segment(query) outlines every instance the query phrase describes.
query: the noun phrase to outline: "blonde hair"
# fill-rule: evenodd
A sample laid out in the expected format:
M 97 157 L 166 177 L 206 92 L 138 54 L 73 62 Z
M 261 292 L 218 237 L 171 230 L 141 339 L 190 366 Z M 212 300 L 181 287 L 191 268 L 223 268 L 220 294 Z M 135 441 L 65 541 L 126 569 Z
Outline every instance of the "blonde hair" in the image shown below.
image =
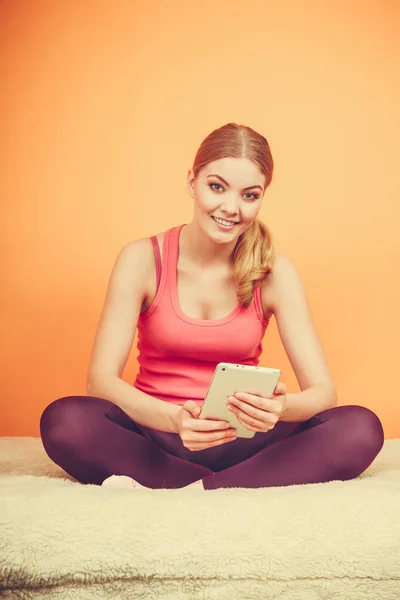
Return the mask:
M 266 179 L 265 189 L 271 183 L 274 164 L 267 139 L 249 127 L 232 123 L 228 123 L 212 132 L 204 139 L 199 148 L 194 159 L 193 170 L 195 178 L 208 163 L 227 157 L 240 158 L 247 158 L 257 164 Z M 246 308 L 253 302 L 255 288 L 261 286 L 264 279 L 272 270 L 275 259 L 275 251 L 271 232 L 265 224 L 256 219 L 251 225 L 238 239 L 232 257 L 238 302 Z

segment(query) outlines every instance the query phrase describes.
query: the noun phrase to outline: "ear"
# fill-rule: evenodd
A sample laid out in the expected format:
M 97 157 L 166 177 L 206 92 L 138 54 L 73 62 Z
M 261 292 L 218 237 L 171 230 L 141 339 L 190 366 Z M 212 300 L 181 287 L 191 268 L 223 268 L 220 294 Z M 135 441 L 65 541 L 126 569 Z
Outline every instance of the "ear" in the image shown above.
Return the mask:
M 193 169 L 188 170 L 187 179 L 187 187 L 189 195 L 193 198 L 194 198 L 195 194 L 195 187 L 194 189 L 195 179 Z

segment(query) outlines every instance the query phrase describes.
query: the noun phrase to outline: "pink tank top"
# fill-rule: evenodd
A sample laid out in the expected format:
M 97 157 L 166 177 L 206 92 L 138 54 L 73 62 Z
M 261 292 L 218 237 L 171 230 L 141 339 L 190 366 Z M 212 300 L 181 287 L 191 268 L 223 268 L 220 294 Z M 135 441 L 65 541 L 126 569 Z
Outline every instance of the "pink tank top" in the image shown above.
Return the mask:
M 177 291 L 177 268 L 179 235 L 184 224 L 167 230 L 164 234 L 162 264 L 157 238 L 152 236 L 152 240 L 155 256 L 157 276 L 157 292 L 152 304 L 145 312 L 140 314 L 138 322 L 138 361 L 140 368 L 133 386 L 159 399 L 181 405 L 190 399 L 202 404 L 216 365 L 220 362 L 228 362 L 258 366 L 262 348 L 262 340 L 269 321 L 263 318 L 259 287 L 255 288 L 254 301 L 247 309 L 238 305 L 229 315 L 213 320 L 195 319 L 183 313 L 178 304 Z

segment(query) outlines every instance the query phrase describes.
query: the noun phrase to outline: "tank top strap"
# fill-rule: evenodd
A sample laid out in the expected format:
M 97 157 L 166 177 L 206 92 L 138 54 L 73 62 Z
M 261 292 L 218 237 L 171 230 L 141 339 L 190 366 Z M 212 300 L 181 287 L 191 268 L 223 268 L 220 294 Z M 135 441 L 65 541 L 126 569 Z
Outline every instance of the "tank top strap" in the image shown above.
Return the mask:
M 156 286 L 157 292 L 160 286 L 163 288 L 171 286 L 175 280 L 176 274 L 176 269 L 178 254 L 178 249 L 179 233 L 184 225 L 183 223 L 182 225 L 173 227 L 169 229 L 164 233 L 163 242 L 163 248 L 162 257 L 161 257 L 159 244 L 156 236 L 151 236 L 151 239 L 153 246 L 156 268 Z
M 269 319 L 265 319 L 264 316 L 262 304 L 261 293 L 261 288 L 260 286 L 256 286 L 254 290 L 254 301 L 252 305 L 262 323 L 265 324 L 269 322 Z
M 158 291 L 159 286 L 161 278 L 161 258 L 159 246 L 158 241 L 156 236 L 151 236 L 151 240 L 153 245 L 153 249 L 155 258 L 156 270 L 156 290 Z
M 184 224 L 171 228 L 167 233 L 166 245 L 166 249 L 167 257 L 166 255 L 167 262 L 165 266 L 167 273 L 167 284 L 170 294 L 173 296 L 175 292 L 177 283 L 177 268 L 179 249 L 179 240 L 181 229 L 186 225 Z

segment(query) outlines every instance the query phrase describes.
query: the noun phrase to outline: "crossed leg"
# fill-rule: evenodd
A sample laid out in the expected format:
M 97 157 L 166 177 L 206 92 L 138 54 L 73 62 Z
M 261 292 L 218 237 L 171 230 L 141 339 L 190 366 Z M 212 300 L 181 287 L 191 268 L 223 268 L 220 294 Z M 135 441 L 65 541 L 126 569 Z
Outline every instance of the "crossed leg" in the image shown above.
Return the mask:
M 154 431 L 137 425 L 116 405 L 104 399 L 87 396 L 71 396 L 58 399 L 46 407 L 41 417 L 40 426 L 42 441 L 48 456 L 74 478 L 83 483 L 100 485 L 113 475 L 124 475 L 138 482 L 138 487 L 161 488 L 182 488 L 201 480 L 200 490 L 236 487 L 252 488 L 313 483 L 351 479 L 365 471 L 380 451 L 384 442 L 384 434 L 381 422 L 375 413 L 365 407 L 354 405 L 336 407 L 319 413 L 307 421 L 295 424 L 279 423 L 268 433 L 258 434 L 249 440 L 240 439 L 198 452 L 191 452 L 184 448 L 178 434 Z M 280 438 L 273 432 L 280 427 L 289 433 Z

